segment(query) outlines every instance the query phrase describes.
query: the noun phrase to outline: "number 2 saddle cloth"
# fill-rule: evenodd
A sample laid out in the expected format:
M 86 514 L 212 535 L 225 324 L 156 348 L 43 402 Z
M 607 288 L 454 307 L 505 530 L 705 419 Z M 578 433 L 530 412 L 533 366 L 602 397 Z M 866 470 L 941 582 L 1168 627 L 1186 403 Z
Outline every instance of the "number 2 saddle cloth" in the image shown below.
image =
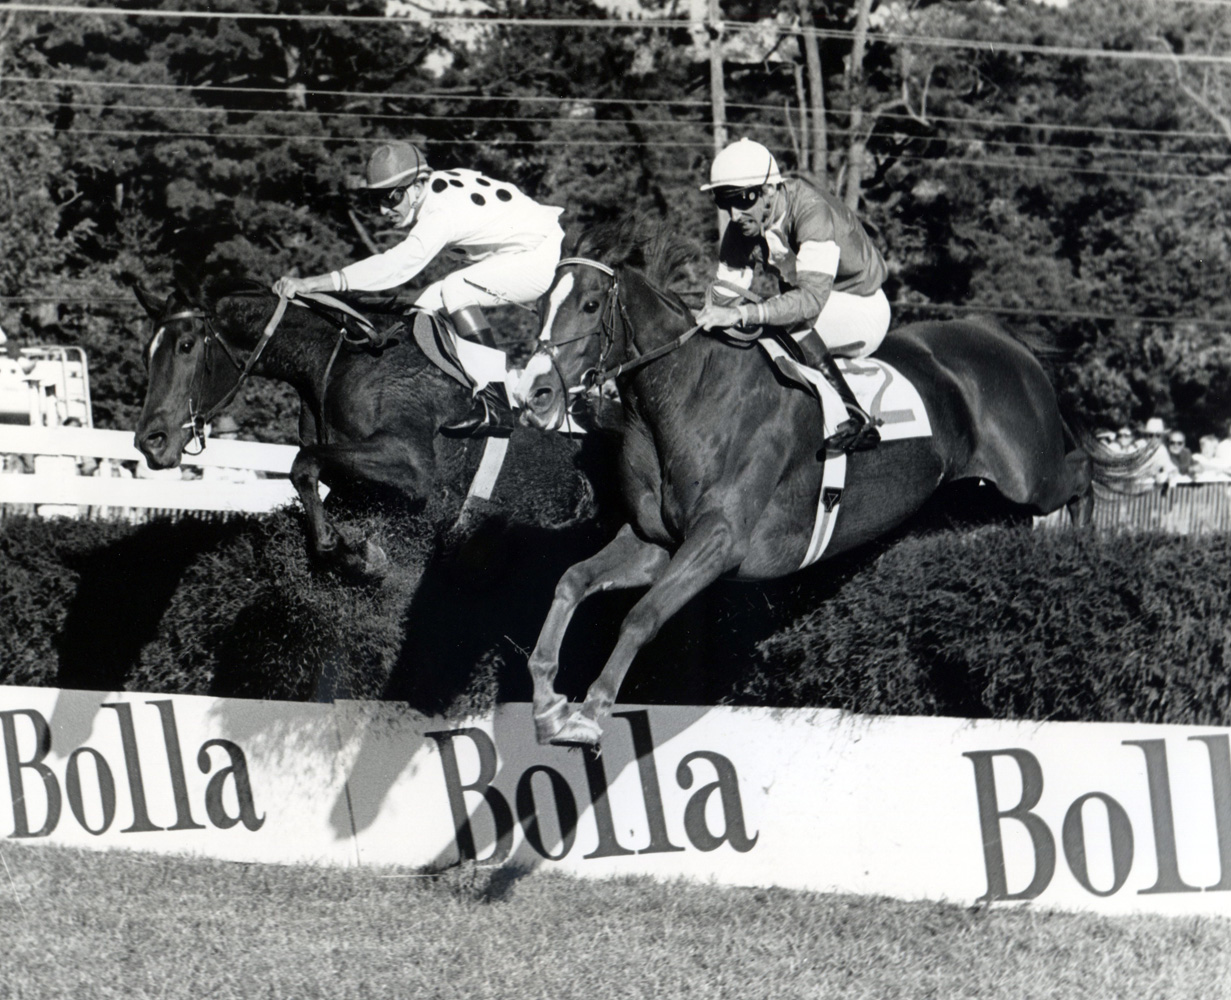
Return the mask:
M 856 359 L 838 359 L 838 364 L 861 406 L 877 423 L 882 443 L 911 438 L 931 437 L 932 431 L 927 413 L 917 389 L 890 365 L 873 357 Z M 799 568 L 804 568 L 820 558 L 829 544 L 839 512 L 847 468 L 847 454 L 831 450 L 825 456 L 820 494 L 810 543 Z M 797 362 L 771 337 L 758 340 L 761 346 L 785 376 L 816 393 L 821 402 L 826 439 L 848 418 L 846 408 L 837 390 L 821 372 Z

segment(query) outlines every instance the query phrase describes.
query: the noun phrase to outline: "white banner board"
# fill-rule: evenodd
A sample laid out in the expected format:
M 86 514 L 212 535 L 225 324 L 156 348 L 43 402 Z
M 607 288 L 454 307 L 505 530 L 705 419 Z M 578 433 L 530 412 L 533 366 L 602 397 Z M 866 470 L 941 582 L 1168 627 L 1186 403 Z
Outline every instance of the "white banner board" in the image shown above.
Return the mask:
M 601 756 L 535 744 L 529 705 L 505 705 L 488 717 L 460 721 L 426 718 L 397 703 L 340 702 L 333 706 L 0 687 L 0 835 L 21 840 L 201 854 L 239 860 L 437 867 L 465 858 L 522 868 L 555 867 L 581 876 L 635 874 L 959 902 L 1019 903 L 1108 913 L 1231 914 L 1231 729 L 1114 724 L 972 722 L 958 719 L 849 716 L 830 711 L 625 706 L 608 722 Z

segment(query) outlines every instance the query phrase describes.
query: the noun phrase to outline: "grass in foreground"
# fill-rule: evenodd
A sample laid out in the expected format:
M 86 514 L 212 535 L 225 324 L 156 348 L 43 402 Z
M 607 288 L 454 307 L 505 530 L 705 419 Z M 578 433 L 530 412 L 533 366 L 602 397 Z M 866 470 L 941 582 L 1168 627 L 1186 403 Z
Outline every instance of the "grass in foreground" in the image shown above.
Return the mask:
M 547 1000 L 630 998 L 877 998 L 1117 998 L 1173 1000 L 1231 998 L 1231 919 L 1105 918 L 1019 910 L 974 911 L 955 906 L 772 890 L 738 889 L 634 879 L 590 882 L 545 872 L 523 877 L 469 867 L 426 878 L 404 872 L 265 866 L 0 844 L 0 998 L 308 998 L 543 998 Z

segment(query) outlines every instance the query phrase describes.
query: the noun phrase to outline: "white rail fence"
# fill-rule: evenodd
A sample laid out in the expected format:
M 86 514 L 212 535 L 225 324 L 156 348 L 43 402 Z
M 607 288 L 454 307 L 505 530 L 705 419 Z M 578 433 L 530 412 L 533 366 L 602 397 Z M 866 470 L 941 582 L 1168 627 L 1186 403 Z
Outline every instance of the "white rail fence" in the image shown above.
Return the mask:
M 0 473 L 0 518 L 13 513 L 72 516 L 140 522 L 155 517 L 201 516 L 223 518 L 235 513 L 268 513 L 297 499 L 288 477 L 297 446 L 214 439 L 200 455 L 184 455 L 183 464 L 200 474 L 201 478 L 164 480 L 112 475 L 123 462 L 145 467 L 144 458 L 134 445 L 132 432 L 68 427 L 40 427 L 0 424 L 0 454 L 34 456 L 36 469 L 40 469 L 39 458 L 68 458 L 55 469 L 28 474 Z M 1136 493 L 1122 494 L 1096 490 L 1095 521 L 1097 527 L 1185 534 L 1231 531 L 1231 481 L 1178 483 L 1167 486 L 1144 486 Z M 1063 508 L 1047 518 L 1036 518 L 1037 527 L 1062 527 L 1069 521 Z M 100 469 L 93 475 L 77 475 L 77 458 L 98 459 Z M 242 470 L 260 477 L 243 482 L 229 481 L 221 470 Z M 329 491 L 321 485 L 322 497 Z
M 1100 488 L 1095 489 L 1094 525 L 1101 530 L 1123 530 L 1192 535 L 1231 532 L 1231 480 L 1200 482 L 1180 482 L 1163 485 L 1146 485 L 1133 492 L 1122 493 Z M 1035 518 L 1036 528 L 1065 528 L 1070 523 L 1067 511 L 1062 508 L 1045 518 Z
M 33 457 L 34 473 L 8 472 L 0 476 L 0 516 L 14 513 L 71 516 L 141 522 L 156 516 L 178 517 L 186 513 L 223 518 L 235 513 L 268 513 L 297 499 L 288 477 L 297 446 L 214 439 L 200 455 L 185 455 L 182 464 L 200 473 L 201 478 L 134 478 L 123 463 L 146 467 L 145 459 L 134 445 L 132 432 L 85 428 L 0 425 L 0 454 Z M 77 474 L 77 461 L 82 458 L 97 460 L 98 470 L 92 475 Z M 249 481 L 237 482 L 226 478 L 234 469 L 250 476 Z M 70 462 L 46 463 L 45 458 L 68 458 Z

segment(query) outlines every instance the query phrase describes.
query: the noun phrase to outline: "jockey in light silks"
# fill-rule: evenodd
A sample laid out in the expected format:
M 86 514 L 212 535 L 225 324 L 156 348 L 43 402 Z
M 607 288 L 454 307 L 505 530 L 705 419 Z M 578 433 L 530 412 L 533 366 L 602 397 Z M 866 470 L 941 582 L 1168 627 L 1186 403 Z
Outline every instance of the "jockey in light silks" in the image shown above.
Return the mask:
M 409 230 L 404 240 L 390 249 L 326 274 L 302 278 L 283 276 L 272 289 L 290 298 L 301 292 L 383 291 L 410 281 L 444 250 L 470 263 L 425 288 L 414 301 L 417 308 L 448 313 L 459 336 L 454 338 L 458 358 L 475 386 L 472 410 L 460 421 L 442 427 L 443 432 L 462 435 L 508 435 L 515 424 L 506 385 L 507 365 L 505 353 L 494 346 L 491 329 L 481 307 L 533 303 L 551 286 L 564 234 L 557 220 L 563 209 L 538 204 L 513 185 L 470 170 L 432 170 L 416 146 L 396 141 L 377 146 L 368 161 L 366 190 L 376 199 L 382 215 Z
M 749 289 L 757 262 L 778 274 L 780 294 L 759 302 L 740 301 L 740 296 L 716 284 L 706 307 L 695 318 L 703 328 L 766 324 L 782 327 L 809 324 L 808 332 L 794 334 L 809 363 L 823 371 L 838 389 L 850 416 L 825 443 L 827 448 L 850 451 L 874 448 L 881 439 L 874 423 L 857 402 L 833 356 L 865 357 L 880 345 L 888 329 L 891 308 L 881 286 L 887 274 L 886 263 L 855 215 L 838 198 L 799 179 L 782 179 L 775 157 L 761 144 L 743 138 L 722 150 L 713 161 L 709 182 L 700 188 L 712 192 L 716 206 L 731 216 L 720 246 L 717 276 L 721 282 Z

